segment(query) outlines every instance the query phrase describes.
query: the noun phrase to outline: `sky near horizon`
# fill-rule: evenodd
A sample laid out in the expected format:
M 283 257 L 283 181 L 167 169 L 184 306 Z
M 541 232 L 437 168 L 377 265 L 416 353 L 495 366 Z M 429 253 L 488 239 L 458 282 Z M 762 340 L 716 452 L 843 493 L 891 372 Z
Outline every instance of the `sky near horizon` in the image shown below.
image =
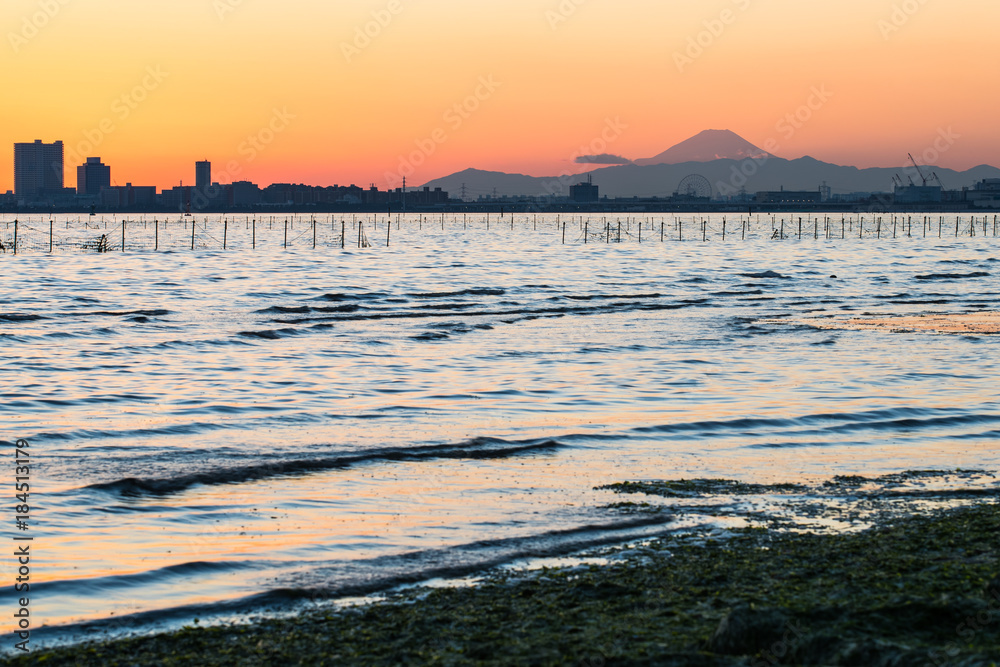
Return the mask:
M 13 142 L 65 142 L 68 187 L 75 185 L 75 166 L 91 155 L 111 165 L 113 182 L 164 187 L 193 182 L 195 160 L 212 160 L 215 180 L 396 187 L 404 174 L 412 186 L 470 167 L 540 176 L 583 172 L 593 166 L 573 164 L 577 154 L 610 153 L 635 159 L 651 157 L 705 129 L 728 129 L 786 159 L 809 155 L 824 161 L 862 167 L 903 165 L 908 152 L 954 170 L 1000 163 L 1000 90 L 995 69 L 1000 3 L 989 0 L 494 0 L 4 0 L 0 15 L 0 90 L 4 90 L 0 131 L 0 193 L 13 188 Z

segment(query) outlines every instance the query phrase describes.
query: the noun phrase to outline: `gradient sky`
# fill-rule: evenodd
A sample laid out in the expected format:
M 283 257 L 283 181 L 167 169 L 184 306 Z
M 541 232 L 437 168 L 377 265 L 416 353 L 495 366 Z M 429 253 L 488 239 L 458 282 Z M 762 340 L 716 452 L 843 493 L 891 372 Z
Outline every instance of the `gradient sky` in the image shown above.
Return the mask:
M 932 147 L 942 131 L 957 135 L 935 163 L 960 170 L 984 163 L 1000 164 L 999 95 L 995 65 L 1000 6 L 995 0 L 455 0 L 4 0 L 0 15 L 0 88 L 2 96 L 0 191 L 13 189 L 13 142 L 64 140 L 68 157 L 83 141 L 97 144 L 80 156 L 96 155 L 112 166 L 113 181 L 166 187 L 194 180 L 194 161 L 211 159 L 217 180 L 390 186 L 391 174 L 409 173 L 413 185 L 469 167 L 541 175 L 583 170 L 572 157 L 595 146 L 624 157 L 648 158 L 704 129 L 731 129 L 759 146 L 773 138 L 779 157 L 811 156 L 839 164 L 894 167 Z M 75 163 L 67 158 L 67 186 L 75 185 Z M 367 26 L 371 43 L 355 39 Z

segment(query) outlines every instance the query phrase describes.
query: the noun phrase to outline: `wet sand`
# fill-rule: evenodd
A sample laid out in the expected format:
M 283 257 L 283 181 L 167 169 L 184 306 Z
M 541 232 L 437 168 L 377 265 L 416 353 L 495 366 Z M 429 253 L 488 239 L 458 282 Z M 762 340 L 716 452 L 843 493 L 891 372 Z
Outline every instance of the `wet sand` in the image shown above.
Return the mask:
M 837 330 L 879 330 L 893 332 L 930 332 L 954 334 L 1000 334 L 1000 310 L 974 313 L 936 314 L 881 317 L 869 317 L 825 319 L 808 319 L 794 320 L 794 324 L 803 324 L 821 329 Z M 788 323 L 791 321 L 767 320 L 768 323 Z

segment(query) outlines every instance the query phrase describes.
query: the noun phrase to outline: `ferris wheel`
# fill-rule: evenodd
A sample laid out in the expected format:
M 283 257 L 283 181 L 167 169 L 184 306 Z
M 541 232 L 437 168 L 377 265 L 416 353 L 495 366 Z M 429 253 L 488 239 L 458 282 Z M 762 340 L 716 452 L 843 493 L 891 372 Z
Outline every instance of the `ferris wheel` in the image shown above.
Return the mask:
M 712 185 L 708 179 L 695 173 L 684 178 L 680 183 L 674 195 L 679 196 L 693 198 L 711 198 L 713 191 Z

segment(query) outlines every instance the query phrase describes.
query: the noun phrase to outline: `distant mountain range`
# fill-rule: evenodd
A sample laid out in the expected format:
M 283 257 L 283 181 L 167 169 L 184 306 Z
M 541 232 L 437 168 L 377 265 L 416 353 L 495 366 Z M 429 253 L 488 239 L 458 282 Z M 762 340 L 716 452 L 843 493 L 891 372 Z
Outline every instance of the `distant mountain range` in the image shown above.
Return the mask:
M 923 183 L 913 168 L 858 168 L 827 163 L 808 157 L 790 160 L 775 157 L 728 130 L 707 130 L 654 157 L 619 166 L 604 167 L 571 176 L 537 177 L 469 169 L 426 183 L 431 188 L 442 187 L 454 198 L 460 198 L 464 187 L 466 200 L 474 200 L 481 196 L 523 196 L 568 195 L 570 186 L 591 178 L 600 189 L 601 196 L 618 197 L 671 196 L 685 177 L 696 174 L 707 178 L 713 187 L 713 194 L 733 195 L 744 189 L 748 192 L 787 190 L 815 192 L 824 182 L 835 193 L 892 191 L 894 176 L 898 175 L 907 183 L 911 177 L 917 185 Z M 985 164 L 962 172 L 934 166 L 925 167 L 925 172 L 937 174 L 946 189 L 962 189 L 988 178 L 1000 178 L 1000 169 Z

